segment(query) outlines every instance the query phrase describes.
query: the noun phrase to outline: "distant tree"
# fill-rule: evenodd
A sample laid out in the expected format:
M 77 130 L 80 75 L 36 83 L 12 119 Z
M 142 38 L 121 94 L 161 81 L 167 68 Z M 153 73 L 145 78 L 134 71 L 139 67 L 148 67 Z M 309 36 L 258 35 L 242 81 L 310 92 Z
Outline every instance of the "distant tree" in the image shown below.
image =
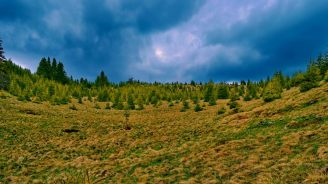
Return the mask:
M 281 98 L 281 94 L 283 89 L 282 90 L 282 85 L 281 85 L 279 77 L 275 77 L 270 81 L 269 81 L 264 90 L 263 94 L 263 98 L 265 102 L 270 102 L 276 99 L 277 99 Z
M 63 84 L 67 84 L 69 81 L 69 80 L 64 69 L 64 67 L 63 63 L 59 62 L 57 66 L 56 74 L 54 78 L 57 81 Z
M 213 100 L 214 94 L 214 83 L 211 81 L 207 83 L 205 87 L 204 101 L 207 102 L 209 102 L 212 98 Z
M 8 73 L 7 61 L 5 64 L 4 62 L 0 62 L 0 89 L 8 90 L 10 82 L 9 71 Z
M 55 80 L 55 76 L 57 75 L 57 62 L 55 58 L 54 57 L 51 65 L 51 78 Z
M 128 95 L 127 106 L 128 104 L 128 109 L 133 110 L 135 109 L 135 105 L 134 100 L 132 93 L 129 93 Z
M 2 43 L 3 42 L 1 38 L 0 39 L 0 62 L 7 60 L 6 59 L 4 55 L 4 53 L 5 53 L 3 48 Z
M 124 107 L 123 103 L 121 99 L 121 93 L 118 91 L 115 96 L 114 103 L 113 104 L 113 108 L 120 110 L 122 110 Z
M 306 73 L 305 73 L 303 82 L 300 85 L 300 91 L 303 92 L 307 91 L 320 85 L 318 83 L 322 78 L 320 72 L 320 70 L 318 66 L 314 64 L 310 64 L 308 68 Z
M 36 74 L 43 77 L 50 79 L 51 67 L 52 66 L 48 63 L 46 58 L 42 58 L 37 69 L 37 70 Z
M 106 102 L 110 100 L 110 96 L 107 90 L 106 89 L 103 89 L 99 90 L 97 99 L 98 99 L 99 102 Z
M 100 75 L 98 76 L 95 82 L 96 86 L 99 87 L 104 87 L 108 85 L 109 85 L 109 81 L 107 77 L 104 72 L 105 71 L 101 71 Z
M 219 84 L 218 89 L 218 96 L 217 94 L 218 99 L 228 99 L 229 97 L 229 87 L 225 84 Z
M 328 69 L 328 52 L 324 57 L 321 53 L 319 56 L 317 60 L 314 64 L 320 69 L 320 73 L 323 77 Z

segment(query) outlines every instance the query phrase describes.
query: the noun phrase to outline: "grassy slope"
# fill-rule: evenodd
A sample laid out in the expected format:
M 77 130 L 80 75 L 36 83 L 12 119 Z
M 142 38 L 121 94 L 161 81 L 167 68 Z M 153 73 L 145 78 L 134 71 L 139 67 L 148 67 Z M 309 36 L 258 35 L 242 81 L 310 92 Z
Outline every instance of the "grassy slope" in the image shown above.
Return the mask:
M 75 103 L 79 111 L 69 110 L 69 105 L 57 106 L 52 106 L 46 103 L 40 104 L 21 102 L 10 96 L 0 98 L 0 183 L 15 182 L 47 182 L 52 183 L 88 180 L 92 182 L 101 179 L 100 183 L 116 182 L 131 183 L 135 182 L 164 183 L 174 182 L 189 183 L 310 183 L 328 183 L 328 87 L 327 83 L 318 88 L 313 89 L 305 93 L 299 93 L 297 88 L 284 92 L 282 99 L 266 104 L 259 100 L 255 100 L 248 102 L 241 102 L 243 112 L 235 114 L 229 111 L 223 115 L 217 115 L 217 110 L 225 105 L 227 101 L 218 101 L 218 105 L 197 113 L 192 110 L 185 112 L 179 112 L 181 104 L 170 108 L 165 104 L 158 108 L 147 107 L 145 111 L 133 111 L 130 116 L 131 130 L 122 129 L 124 120 L 123 111 L 95 109 L 93 104 L 86 102 L 82 105 Z M 76 133 L 66 133 L 61 130 L 72 127 L 81 131 Z M 9 95 L 1 91 L 2 96 Z M 105 104 L 99 104 L 104 108 Z

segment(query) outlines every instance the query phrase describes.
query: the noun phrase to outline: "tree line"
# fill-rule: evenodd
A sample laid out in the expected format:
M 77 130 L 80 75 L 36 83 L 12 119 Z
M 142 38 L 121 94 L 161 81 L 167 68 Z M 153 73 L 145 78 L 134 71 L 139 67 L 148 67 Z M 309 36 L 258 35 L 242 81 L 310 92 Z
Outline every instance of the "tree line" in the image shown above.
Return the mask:
M 195 111 L 202 111 L 201 101 L 211 106 L 215 106 L 218 99 L 230 99 L 228 105 L 233 109 L 238 109 L 238 105 L 237 100 L 241 100 L 248 101 L 261 98 L 266 102 L 270 102 L 281 97 L 282 92 L 293 87 L 299 87 L 300 91 L 304 92 L 319 86 L 321 81 L 328 82 L 328 53 L 324 55 L 320 55 L 315 61 L 311 61 L 308 66 L 306 71 L 302 72 L 298 72 L 291 76 L 285 75 L 281 72 L 277 72 L 272 76 L 264 80 L 256 81 L 244 81 L 229 83 L 224 82 L 216 83 L 211 81 L 204 83 L 199 83 L 192 81 L 189 83 L 161 83 L 157 82 L 151 83 L 137 81 L 132 78 L 127 81 L 118 83 L 111 83 L 103 70 L 94 82 L 83 78 L 76 80 L 68 77 L 62 62 L 57 62 L 56 58 L 42 58 L 35 74 L 29 70 L 22 68 L 11 61 L 5 59 L 3 49 L 0 42 L 0 79 L 0 88 L 8 91 L 12 94 L 18 97 L 18 100 L 39 102 L 48 101 L 54 104 L 68 104 L 72 98 L 76 98 L 80 104 L 87 100 L 93 102 L 97 105 L 97 102 L 107 102 L 106 108 L 141 110 L 147 105 L 159 106 L 164 101 L 168 102 L 169 106 L 173 106 L 177 103 L 182 102 L 183 106 L 182 112 L 190 108 L 190 103 L 193 103 Z

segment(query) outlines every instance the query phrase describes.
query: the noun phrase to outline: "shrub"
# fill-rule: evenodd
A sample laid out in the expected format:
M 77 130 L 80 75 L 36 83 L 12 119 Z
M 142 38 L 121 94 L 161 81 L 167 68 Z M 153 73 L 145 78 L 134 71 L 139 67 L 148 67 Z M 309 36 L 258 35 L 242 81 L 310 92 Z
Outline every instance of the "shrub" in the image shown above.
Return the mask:
M 244 98 L 244 101 L 248 101 L 252 100 L 251 96 L 250 95 L 246 95 Z
M 281 98 L 282 88 L 281 84 L 278 78 L 274 78 L 273 80 L 268 83 L 264 90 L 263 96 L 263 100 L 266 102 L 270 102 L 276 99 L 277 99 Z
M 188 109 L 190 109 L 189 102 L 188 101 L 184 101 L 183 104 L 183 108 Z
M 238 103 L 235 101 L 230 101 L 228 104 L 230 109 L 234 109 L 238 107 Z
M 307 82 L 309 81 L 301 83 L 300 88 L 300 92 L 304 92 L 309 91 L 309 90 L 318 86 L 318 84 L 314 82 Z
M 202 111 L 204 109 L 198 104 L 200 103 L 197 103 L 194 108 L 194 111 L 197 112 Z
M 227 110 L 223 107 L 219 109 L 217 113 L 219 115 L 221 115 L 225 113 L 226 111 Z
M 209 105 L 212 106 L 216 105 L 217 104 L 215 99 L 213 98 L 211 98 L 209 102 Z
M 190 109 L 189 102 L 188 101 L 184 101 L 183 104 L 183 108 L 179 111 L 182 112 L 186 112 L 187 109 Z

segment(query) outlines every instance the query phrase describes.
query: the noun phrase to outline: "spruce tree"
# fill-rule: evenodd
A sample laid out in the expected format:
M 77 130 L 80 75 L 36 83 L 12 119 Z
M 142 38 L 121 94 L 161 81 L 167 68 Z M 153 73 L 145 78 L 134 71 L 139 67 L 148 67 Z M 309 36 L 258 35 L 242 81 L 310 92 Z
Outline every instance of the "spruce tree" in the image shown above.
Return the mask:
M 220 84 L 218 87 L 218 96 L 217 94 L 218 99 L 228 99 L 229 97 L 229 88 L 227 84 Z
M 128 95 L 127 106 L 128 104 L 128 109 L 133 110 L 135 109 L 134 99 L 132 93 L 129 93 Z
M 48 69 L 47 62 L 46 58 L 42 58 L 38 66 L 36 74 L 43 77 L 46 77 L 47 73 L 48 72 L 50 72 L 46 69 Z
M 64 69 L 64 67 L 63 63 L 59 62 L 57 65 L 56 76 L 54 77 L 56 81 L 57 81 L 63 84 L 67 84 L 69 81 L 69 80 Z
M 0 37 L 0 62 L 7 60 L 6 59 L 4 55 L 5 52 L 4 51 L 2 44 L 2 40 Z
M 52 62 L 51 69 L 51 79 L 54 79 L 55 81 L 55 77 L 57 74 L 57 62 L 55 58 L 54 57 Z
M 303 92 L 307 91 L 320 85 L 318 83 L 322 78 L 320 74 L 320 70 L 318 66 L 314 64 L 310 64 L 308 68 L 306 73 L 305 73 L 303 82 L 300 85 L 300 91 Z
M 206 90 L 205 88 L 204 101 L 207 102 L 209 102 L 212 98 L 213 100 L 214 92 L 214 83 L 211 81 L 205 86 Z
M 263 94 L 263 98 L 265 102 L 270 102 L 276 99 L 277 99 L 281 98 L 281 94 L 283 89 L 282 88 L 282 84 L 281 86 L 280 79 L 278 77 L 274 77 L 271 81 L 269 81 L 264 90 Z
M 0 62 L 0 89 L 8 90 L 10 82 L 9 71 L 8 73 L 7 61 L 6 63 Z
M 107 77 L 104 72 L 105 71 L 101 71 L 100 75 L 96 77 L 98 78 L 96 79 L 95 83 L 97 87 L 103 87 L 109 85 L 109 82 Z

